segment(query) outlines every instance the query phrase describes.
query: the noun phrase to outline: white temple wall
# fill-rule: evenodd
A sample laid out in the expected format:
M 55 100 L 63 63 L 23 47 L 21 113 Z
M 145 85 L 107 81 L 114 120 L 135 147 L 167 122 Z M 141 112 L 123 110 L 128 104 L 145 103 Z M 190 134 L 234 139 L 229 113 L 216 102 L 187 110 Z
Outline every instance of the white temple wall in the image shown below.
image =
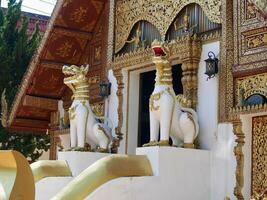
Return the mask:
M 211 200 L 217 200 L 224 199 L 227 195 L 231 199 L 235 199 L 233 194 L 233 190 L 235 185 L 235 172 L 236 164 L 235 157 L 233 152 L 235 144 L 235 137 L 233 133 L 233 129 L 232 124 L 228 123 L 222 123 L 218 124 L 218 128 L 216 131 L 216 136 L 214 139 L 210 149 L 212 157 L 211 165 Z
M 208 52 L 211 51 L 218 57 L 220 48 L 220 41 L 210 43 L 202 45 L 202 50 L 201 59 L 199 64 L 198 75 L 198 99 L 197 112 L 199 119 L 200 128 L 200 132 L 198 137 L 200 146 L 201 149 L 205 149 L 210 150 L 214 141 L 216 137 L 218 126 L 218 75 L 212 78 L 207 81 L 207 75 L 203 73 L 205 73 L 206 69 L 206 65 L 205 61 L 208 57 Z
M 218 99 L 221 96 L 218 94 L 219 88 L 219 82 L 218 75 L 211 79 L 207 80 L 207 76 L 208 75 L 204 74 L 206 70 L 206 66 L 205 59 L 207 59 L 209 51 L 212 51 L 219 59 L 220 41 L 204 44 L 202 47 L 202 52 L 198 72 L 198 98 L 197 113 L 199 118 L 200 132 L 198 138 L 199 145 L 200 149 L 205 149 L 211 151 L 212 158 L 211 175 L 211 199 L 216 200 L 223 199 L 227 196 L 234 200 L 233 191 L 235 183 L 235 165 L 236 167 L 235 159 L 233 151 L 235 144 L 234 139 L 234 135 L 232 129 L 232 125 L 226 123 L 218 124 Z

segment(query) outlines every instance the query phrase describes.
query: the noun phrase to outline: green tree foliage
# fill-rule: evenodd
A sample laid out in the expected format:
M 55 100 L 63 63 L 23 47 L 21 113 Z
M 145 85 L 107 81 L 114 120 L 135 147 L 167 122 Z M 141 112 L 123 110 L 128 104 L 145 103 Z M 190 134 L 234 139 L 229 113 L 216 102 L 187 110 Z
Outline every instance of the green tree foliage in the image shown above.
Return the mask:
M 6 10 L 0 9 L 0 93 L 6 88 L 6 93 L 8 105 L 10 106 L 19 87 L 19 85 L 34 53 L 40 41 L 40 36 L 39 27 L 37 24 L 35 30 L 30 37 L 27 33 L 28 21 L 26 18 L 22 18 L 21 13 L 21 7 L 22 1 L 16 2 L 16 0 L 9 0 L 8 7 Z M 43 151 L 47 151 L 49 147 L 49 136 L 43 135 L 14 133 L 10 134 L 0 124 L 0 149 L 11 149 L 19 151 L 32 162 L 39 158 L 42 155 Z

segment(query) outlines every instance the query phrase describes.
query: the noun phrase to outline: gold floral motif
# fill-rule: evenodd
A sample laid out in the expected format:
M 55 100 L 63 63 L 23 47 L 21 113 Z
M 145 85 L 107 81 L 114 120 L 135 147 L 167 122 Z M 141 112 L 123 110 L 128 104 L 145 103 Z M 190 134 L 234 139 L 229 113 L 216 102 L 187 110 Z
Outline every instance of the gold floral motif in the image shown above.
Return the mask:
M 265 192 L 267 187 L 267 116 L 265 115 L 266 116 L 262 116 L 254 117 L 252 121 L 253 125 L 252 136 L 252 186 L 252 195 L 255 196 L 258 194 L 261 194 Z M 263 196 L 267 198 L 267 195 Z
M 95 61 L 100 61 L 101 59 L 101 46 L 99 46 L 95 48 L 94 57 Z
M 86 14 L 88 9 L 81 6 L 80 7 L 74 10 L 72 14 L 71 20 L 72 20 L 77 23 L 79 23 L 84 21 L 84 18 Z
M 263 73 L 265 74 L 259 74 L 254 76 L 250 76 L 242 78 L 237 79 L 236 84 L 237 89 L 236 91 L 236 95 L 239 102 L 240 102 L 245 99 L 246 99 L 250 96 L 256 94 L 260 94 L 266 97 L 267 99 L 267 73 Z M 240 103 L 239 104 L 240 106 Z
M 254 4 L 250 2 L 248 1 L 250 0 L 246 0 L 246 19 L 253 19 L 257 17 L 257 10 Z
M 261 47 L 267 46 L 267 33 L 263 33 L 261 34 L 255 35 L 247 37 L 246 40 L 247 48 L 250 49 Z
M 71 107 L 68 111 L 69 115 L 69 119 L 72 120 L 74 120 L 76 115 L 75 116 L 75 111 L 77 106 L 73 107 Z
M 104 103 L 95 103 L 94 105 L 93 103 L 91 107 L 93 112 L 97 117 L 103 117 L 105 112 L 104 107 Z
M 186 108 L 190 108 L 190 107 L 192 104 L 191 100 L 187 99 L 183 94 L 180 94 L 176 96 L 176 99 L 181 106 Z
M 213 22 L 220 23 L 220 13 L 221 0 L 170 0 L 158 1 L 152 0 L 148 1 L 130 0 L 126 1 L 121 0 L 117 2 L 116 9 L 115 49 L 116 54 L 124 45 L 134 24 L 141 20 L 145 20 L 149 22 L 156 27 L 159 31 L 163 40 L 169 27 L 179 12 L 187 5 L 192 3 L 196 3 L 200 5 L 209 19 Z
M 242 53 L 247 55 L 250 54 L 255 54 L 256 52 L 258 53 L 266 51 L 267 43 L 267 29 L 266 27 L 262 27 L 262 28 L 253 29 L 242 33 Z
M 66 42 L 60 46 L 57 50 L 56 54 L 62 57 L 66 57 L 70 56 L 71 51 L 72 47 L 72 44 L 68 42 Z
M 149 101 L 149 107 L 150 111 L 155 111 L 159 110 L 159 106 L 155 106 L 155 101 L 158 101 L 160 99 L 163 92 L 159 93 L 156 93 L 151 95 Z

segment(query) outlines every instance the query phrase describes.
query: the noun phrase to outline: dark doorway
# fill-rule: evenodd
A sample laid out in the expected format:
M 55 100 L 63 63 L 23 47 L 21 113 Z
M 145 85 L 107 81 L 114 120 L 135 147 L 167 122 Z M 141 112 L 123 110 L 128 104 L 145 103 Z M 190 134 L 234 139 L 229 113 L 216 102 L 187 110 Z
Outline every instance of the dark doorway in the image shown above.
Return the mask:
M 150 137 L 150 133 L 149 112 L 149 99 L 154 89 L 154 88 L 156 72 L 155 70 L 153 71 L 146 72 L 140 74 L 140 82 L 139 109 L 139 117 L 138 138 L 138 147 L 140 147 L 144 144 L 149 142 Z M 173 87 L 176 94 L 176 95 L 181 94 L 183 93 L 182 82 L 181 84 L 182 72 L 181 65 L 175 65 L 172 67 L 173 79 Z

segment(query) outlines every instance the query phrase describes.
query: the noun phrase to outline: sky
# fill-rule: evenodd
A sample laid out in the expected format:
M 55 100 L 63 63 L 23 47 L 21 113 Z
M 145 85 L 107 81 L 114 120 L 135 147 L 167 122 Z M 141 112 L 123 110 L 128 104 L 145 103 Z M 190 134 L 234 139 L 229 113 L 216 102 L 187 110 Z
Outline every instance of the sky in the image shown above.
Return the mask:
M 57 0 L 23 0 L 22 7 L 22 11 L 34 13 L 43 15 L 50 16 L 53 10 L 54 6 L 55 5 Z M 7 7 L 8 0 L 0 0 L 1 2 L 1 6 L 3 7 Z

